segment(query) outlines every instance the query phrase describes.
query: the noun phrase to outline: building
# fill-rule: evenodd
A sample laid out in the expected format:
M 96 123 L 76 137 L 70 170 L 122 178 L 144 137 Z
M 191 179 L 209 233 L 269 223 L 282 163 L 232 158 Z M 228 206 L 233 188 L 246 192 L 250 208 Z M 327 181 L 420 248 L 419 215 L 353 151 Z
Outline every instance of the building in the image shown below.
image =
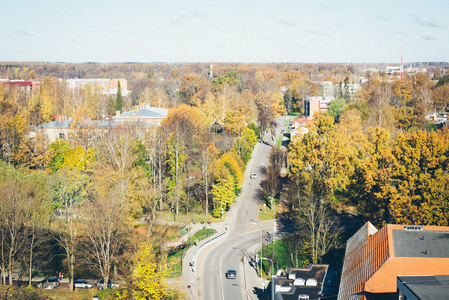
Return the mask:
M 304 115 L 309 119 L 313 119 L 313 118 L 316 113 L 323 112 L 328 110 L 328 103 L 333 100 L 334 100 L 334 97 L 321 97 L 315 96 L 313 97 L 307 97 L 304 101 Z
M 147 129 L 158 126 L 162 120 L 168 113 L 168 109 L 153 107 L 149 104 L 145 104 L 138 106 L 135 110 L 121 114 L 117 111 L 117 116 L 112 119 L 114 120 L 91 120 L 75 121 L 71 118 L 64 116 L 60 117 L 58 120 L 37 126 L 37 132 L 46 135 L 50 142 L 54 142 L 58 139 L 63 140 L 70 139 L 76 137 L 90 139 L 96 139 L 101 138 L 102 134 L 105 130 L 131 122 L 141 128 Z
M 7 80 L 0 80 L 0 84 L 1 84 L 6 87 L 13 88 L 18 88 L 25 92 L 26 97 L 28 97 L 33 93 L 36 91 L 36 87 L 39 83 L 34 81 L 16 80 L 11 80 L 5 79 Z
M 113 119 L 116 121 L 141 121 L 149 123 L 156 125 L 159 125 L 163 118 L 168 115 L 168 109 L 153 107 L 148 103 L 146 103 L 137 106 L 135 110 L 123 113 L 117 112 L 117 115 Z
M 119 79 L 113 79 L 102 78 L 98 79 L 67 79 L 66 81 L 67 87 L 73 90 L 78 89 L 84 88 L 86 85 L 99 86 L 104 94 L 111 95 L 116 95 L 118 88 L 118 82 L 120 82 L 120 87 L 122 95 L 125 97 L 131 93 L 128 89 L 127 80 L 123 78 Z
M 313 124 L 313 120 L 308 120 L 307 118 L 303 117 L 293 120 L 290 124 L 291 131 L 290 136 L 292 140 L 301 136 L 308 133 L 309 131 L 308 127 L 305 125 L 309 124 Z
M 328 265 L 311 264 L 306 268 L 288 268 L 285 276 L 279 273 L 272 278 L 271 286 L 274 290 L 272 300 L 295 300 L 302 299 L 306 300 L 319 299 L 323 292 L 323 288 L 328 269 Z
M 385 300 L 398 299 L 398 292 L 397 277 L 408 276 L 434 276 L 449 275 L 449 227 L 430 226 L 387 225 L 378 231 L 369 221 L 357 231 L 347 242 L 338 296 L 338 300 L 357 299 L 380 299 Z
M 448 299 L 449 295 L 449 275 L 443 275 L 441 276 L 403 276 L 397 277 L 398 296 L 397 300 L 435 300 L 442 299 L 440 300 Z

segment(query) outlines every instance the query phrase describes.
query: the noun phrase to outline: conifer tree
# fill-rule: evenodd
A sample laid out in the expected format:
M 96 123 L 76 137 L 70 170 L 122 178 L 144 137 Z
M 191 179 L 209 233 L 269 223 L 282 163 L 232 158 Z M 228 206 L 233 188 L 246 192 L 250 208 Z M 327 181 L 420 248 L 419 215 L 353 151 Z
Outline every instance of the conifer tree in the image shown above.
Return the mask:
M 120 81 L 118 81 L 117 84 L 117 92 L 116 103 L 115 107 L 116 111 L 118 111 L 122 112 L 123 110 L 123 102 L 121 90 L 120 83 Z

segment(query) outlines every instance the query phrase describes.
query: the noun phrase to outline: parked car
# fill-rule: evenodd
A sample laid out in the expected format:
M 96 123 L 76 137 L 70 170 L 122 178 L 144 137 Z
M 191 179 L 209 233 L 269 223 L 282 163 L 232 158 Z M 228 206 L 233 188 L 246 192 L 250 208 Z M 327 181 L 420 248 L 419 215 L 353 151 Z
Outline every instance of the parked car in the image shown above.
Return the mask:
M 47 278 L 41 281 L 37 282 L 37 287 L 40 288 L 52 289 L 60 285 L 59 279 L 55 277 L 53 278 Z
M 119 288 L 120 286 L 119 284 L 115 283 L 110 280 L 108 280 L 107 288 Z M 96 287 L 97 285 L 97 289 L 101 290 L 104 289 L 104 281 L 105 280 L 101 279 L 97 282 Z
M 236 276 L 236 271 L 234 270 L 228 270 L 226 273 L 226 278 L 229 279 L 235 279 L 237 275 Z
M 257 178 L 257 174 L 256 173 L 252 173 L 250 176 L 251 179 L 253 179 Z
M 78 279 L 79 280 L 74 280 L 74 287 L 77 288 L 85 288 L 85 289 L 89 288 L 93 288 L 94 286 L 95 285 L 91 283 L 84 280 Z M 70 286 L 70 283 L 69 284 Z

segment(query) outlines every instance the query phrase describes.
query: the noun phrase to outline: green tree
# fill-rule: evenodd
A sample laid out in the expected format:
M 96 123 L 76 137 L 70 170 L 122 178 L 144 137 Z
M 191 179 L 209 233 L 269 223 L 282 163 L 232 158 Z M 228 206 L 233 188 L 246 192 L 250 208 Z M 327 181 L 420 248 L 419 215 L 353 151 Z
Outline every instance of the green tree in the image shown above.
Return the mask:
M 54 176 L 54 180 L 55 200 L 57 207 L 61 208 L 64 212 L 65 219 L 58 233 L 58 242 L 65 251 L 69 269 L 68 273 L 70 281 L 70 290 L 73 291 L 74 287 L 73 283 L 75 275 L 75 260 L 78 240 L 79 224 L 80 220 L 76 216 L 80 214 L 80 209 L 83 203 L 89 199 L 91 191 L 91 181 L 88 175 L 77 169 L 72 169 L 65 167 L 56 172 Z
M 71 144 L 62 140 L 56 140 L 55 142 L 51 143 L 48 149 L 47 154 L 47 155 L 49 159 L 48 168 L 52 171 L 56 171 L 62 168 L 63 167 L 65 158 L 71 149 Z
M 331 101 L 330 101 L 328 105 L 329 106 L 328 113 L 330 115 L 335 118 L 335 119 L 338 123 L 339 117 L 342 111 L 346 104 L 346 100 L 342 99 L 336 99 Z

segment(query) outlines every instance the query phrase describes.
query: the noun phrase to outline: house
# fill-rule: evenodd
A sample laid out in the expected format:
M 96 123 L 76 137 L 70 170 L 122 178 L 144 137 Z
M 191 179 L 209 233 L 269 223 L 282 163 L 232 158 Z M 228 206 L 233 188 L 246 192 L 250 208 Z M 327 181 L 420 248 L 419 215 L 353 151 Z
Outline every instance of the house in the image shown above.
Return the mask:
M 313 120 L 308 120 L 307 118 L 303 117 L 295 120 L 290 123 L 291 133 L 290 132 L 290 137 L 293 141 L 293 139 L 301 137 L 303 135 L 308 133 L 309 131 L 306 125 L 309 124 L 313 124 Z
M 398 299 L 397 291 L 398 287 L 397 283 L 398 277 L 407 276 L 434 276 L 449 275 L 449 227 L 437 226 L 391 225 L 387 225 L 378 230 L 368 221 L 364 226 L 357 231 L 347 242 L 338 296 L 338 300 L 355 299 L 380 299 L 385 300 Z
M 271 288 L 274 288 L 274 299 L 279 300 L 318 299 L 322 293 L 325 279 L 329 265 L 312 264 L 305 268 L 288 268 L 285 276 L 279 273 L 275 276 L 272 277 Z

